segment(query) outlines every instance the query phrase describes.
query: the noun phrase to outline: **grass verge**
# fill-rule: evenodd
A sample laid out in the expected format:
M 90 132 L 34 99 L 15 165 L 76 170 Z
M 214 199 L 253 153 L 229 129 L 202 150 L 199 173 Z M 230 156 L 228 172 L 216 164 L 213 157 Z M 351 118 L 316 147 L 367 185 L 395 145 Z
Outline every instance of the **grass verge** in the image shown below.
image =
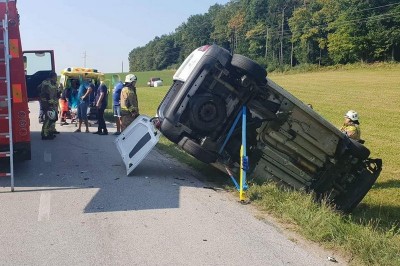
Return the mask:
M 291 228 L 295 230 L 308 239 L 320 243 L 327 248 L 338 250 L 352 258 L 349 264 L 360 265 L 400 265 L 400 238 L 394 227 L 390 230 L 382 233 L 377 223 L 366 220 L 355 221 L 353 216 L 349 215 L 342 215 L 334 211 L 331 207 L 324 203 L 320 204 L 315 203 L 311 194 L 279 188 L 274 183 L 268 183 L 263 185 L 255 185 L 250 187 L 248 193 L 249 199 L 260 208 L 284 222 L 293 225 Z

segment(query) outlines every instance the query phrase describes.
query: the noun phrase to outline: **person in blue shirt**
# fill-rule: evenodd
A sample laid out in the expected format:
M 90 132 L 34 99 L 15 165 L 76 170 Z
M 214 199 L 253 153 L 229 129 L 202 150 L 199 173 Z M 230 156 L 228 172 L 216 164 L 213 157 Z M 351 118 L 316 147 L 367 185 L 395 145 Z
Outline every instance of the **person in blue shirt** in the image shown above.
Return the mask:
M 72 89 L 69 101 L 69 107 L 71 111 L 71 123 L 75 123 L 76 125 L 77 121 L 76 123 L 79 101 L 80 103 L 78 96 L 78 86 L 74 88 L 72 88 Z
M 69 106 L 69 107 L 73 112 L 77 113 L 77 110 L 79 102 L 78 94 L 79 84 L 77 80 L 72 80 L 71 85 L 71 92 L 68 100 Z
M 89 104 L 89 96 L 94 89 L 95 87 L 93 83 L 88 84 L 87 82 L 82 82 L 82 83 L 79 88 L 78 93 L 79 104 L 78 107 L 78 120 L 79 118 L 78 129 L 74 132 L 81 132 L 81 128 L 82 122 L 84 122 L 86 127 L 86 132 L 89 132 L 89 127 L 88 123 L 87 112 Z
M 98 125 L 98 129 L 96 133 L 95 131 L 93 134 L 106 135 L 108 135 L 108 131 L 106 125 L 104 117 L 104 112 L 107 106 L 108 102 L 108 89 L 104 81 L 101 81 L 96 93 L 96 98 L 95 103 L 97 110 Z
M 117 131 L 113 134 L 116 135 L 120 135 L 121 131 L 121 111 L 120 100 L 121 92 L 124 86 L 118 75 L 113 75 L 112 80 L 113 78 L 113 83 L 115 84 L 112 97 L 113 99 L 113 107 L 114 117 L 116 117 L 116 123 Z

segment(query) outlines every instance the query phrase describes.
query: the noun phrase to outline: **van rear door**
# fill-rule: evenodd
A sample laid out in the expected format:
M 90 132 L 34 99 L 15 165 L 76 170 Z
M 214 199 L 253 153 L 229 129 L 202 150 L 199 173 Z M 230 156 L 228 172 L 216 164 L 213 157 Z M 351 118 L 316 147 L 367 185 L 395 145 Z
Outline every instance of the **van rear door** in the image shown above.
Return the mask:
M 144 115 L 139 115 L 114 141 L 126 167 L 127 175 L 129 175 L 144 159 L 158 142 L 160 137 L 160 132 L 155 128 L 151 118 Z
M 51 71 L 55 71 L 54 54 L 54 50 L 38 50 L 34 51 L 24 51 L 23 54 L 25 75 L 27 88 L 28 100 L 37 100 L 39 97 L 39 92 L 38 87 L 44 79 L 45 80 L 49 75 Z

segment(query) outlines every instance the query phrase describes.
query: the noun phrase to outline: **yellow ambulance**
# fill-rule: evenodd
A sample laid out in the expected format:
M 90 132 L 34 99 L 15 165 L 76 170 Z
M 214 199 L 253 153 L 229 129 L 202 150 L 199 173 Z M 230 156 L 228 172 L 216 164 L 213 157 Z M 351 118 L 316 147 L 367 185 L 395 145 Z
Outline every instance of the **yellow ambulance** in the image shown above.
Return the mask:
M 66 68 L 61 71 L 60 84 L 61 87 L 64 88 L 70 87 L 71 85 L 72 80 L 77 80 L 78 84 L 85 80 L 86 81 L 90 83 L 97 84 L 99 84 L 101 80 L 105 80 L 105 76 L 104 73 L 98 71 L 97 69 L 80 67 L 68 67 L 70 68 Z

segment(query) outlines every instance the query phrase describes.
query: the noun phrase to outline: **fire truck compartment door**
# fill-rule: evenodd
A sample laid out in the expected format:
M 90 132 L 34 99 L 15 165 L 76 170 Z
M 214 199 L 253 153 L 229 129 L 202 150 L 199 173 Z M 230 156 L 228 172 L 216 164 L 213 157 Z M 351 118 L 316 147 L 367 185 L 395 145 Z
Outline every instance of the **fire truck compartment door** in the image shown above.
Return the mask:
M 127 175 L 129 175 L 143 160 L 149 153 L 158 142 L 161 134 L 158 130 L 155 129 L 153 124 L 150 118 L 144 115 L 140 115 L 115 139 L 115 143 L 124 163 L 126 167 Z
M 44 80 L 49 77 L 50 72 L 55 71 L 54 54 L 53 50 L 39 50 L 35 51 L 23 51 L 23 56 L 25 76 L 26 81 L 28 100 L 37 100 L 39 97 L 39 91 L 38 87 L 42 82 Z

